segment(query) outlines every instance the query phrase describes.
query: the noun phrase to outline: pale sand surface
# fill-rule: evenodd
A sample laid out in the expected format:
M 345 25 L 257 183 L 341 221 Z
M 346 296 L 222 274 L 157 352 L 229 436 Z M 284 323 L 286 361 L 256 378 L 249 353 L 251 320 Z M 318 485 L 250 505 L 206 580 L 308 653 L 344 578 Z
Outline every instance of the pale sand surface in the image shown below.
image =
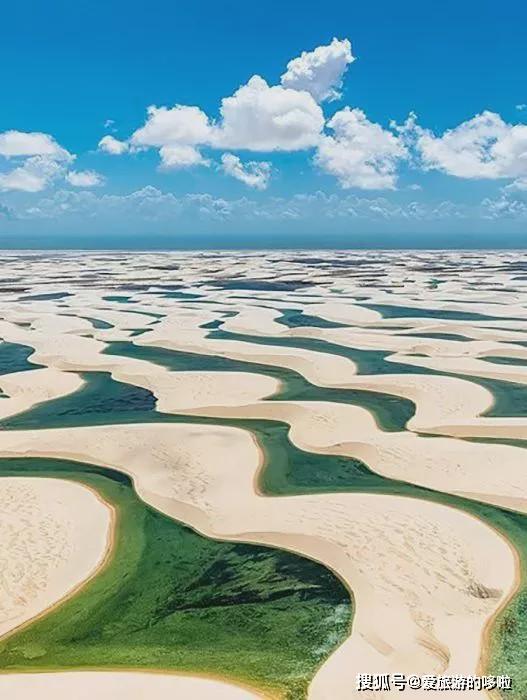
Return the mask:
M 1 477 L 0 482 L 0 599 L 0 637 L 6 634 L 38 615 L 73 591 L 94 573 L 103 561 L 110 545 L 112 513 L 109 507 L 89 489 L 78 483 L 51 478 Z
M 480 641 L 485 624 L 515 585 L 515 560 L 511 547 L 492 530 L 477 519 L 455 509 L 411 498 L 363 494 L 331 494 L 274 498 L 258 496 L 253 485 L 260 462 L 260 452 L 247 432 L 226 427 L 154 424 L 11 432 L 0 434 L 0 454 L 4 456 L 27 455 L 72 458 L 118 469 L 132 476 L 139 495 L 149 504 L 210 536 L 284 547 L 322 562 L 338 573 L 353 591 L 357 606 L 352 635 L 332 662 L 332 672 L 314 680 L 312 698 L 352 698 L 356 672 L 474 673 L 480 657 Z
M 84 381 L 74 372 L 67 373 L 53 368 L 45 368 L 0 375 L 0 388 L 8 397 L 0 399 L 0 420 L 29 409 L 38 403 L 60 398 L 79 389 L 84 385 Z
M 250 700 L 267 696 L 222 681 L 196 677 L 171 674 L 114 671 L 110 672 L 93 671 L 27 674 L 0 674 L 0 696 L 7 698 L 21 700 L 32 700 L 50 698 L 57 700 L 91 700 L 95 697 L 99 700 L 170 700 Z

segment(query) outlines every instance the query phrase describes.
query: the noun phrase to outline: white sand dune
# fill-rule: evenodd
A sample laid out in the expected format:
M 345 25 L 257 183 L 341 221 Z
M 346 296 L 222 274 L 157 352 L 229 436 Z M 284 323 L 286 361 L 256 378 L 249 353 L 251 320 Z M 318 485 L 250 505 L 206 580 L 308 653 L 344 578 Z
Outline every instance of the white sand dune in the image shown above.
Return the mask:
M 7 634 L 54 605 L 92 576 L 103 562 L 111 541 L 112 513 L 109 507 L 89 489 L 81 484 L 59 479 L 28 477 L 0 477 L 0 484 L 0 609 L 0 636 Z
M 312 698 L 354 698 L 354 679 L 357 672 L 473 673 L 478 665 L 483 627 L 515 586 L 515 557 L 509 544 L 481 521 L 455 509 L 411 498 L 365 494 L 329 494 L 272 498 L 258 496 L 253 485 L 260 462 L 260 453 L 247 431 L 226 427 L 153 424 L 10 432 L 0 434 L 0 454 L 4 456 L 27 455 L 68 458 L 116 468 L 132 476 L 139 495 L 148 503 L 177 519 L 182 520 L 209 536 L 283 547 L 320 561 L 338 573 L 353 591 L 357 606 L 353 633 L 332 663 L 331 675 L 322 670 L 313 682 Z

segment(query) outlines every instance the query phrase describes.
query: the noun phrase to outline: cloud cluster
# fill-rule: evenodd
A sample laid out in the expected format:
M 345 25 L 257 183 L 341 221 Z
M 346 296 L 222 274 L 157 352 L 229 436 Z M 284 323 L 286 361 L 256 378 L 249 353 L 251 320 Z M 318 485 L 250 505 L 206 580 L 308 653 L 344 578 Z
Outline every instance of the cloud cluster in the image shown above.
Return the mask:
M 220 110 L 221 120 L 212 130 L 210 144 L 214 146 L 264 152 L 302 150 L 316 145 L 324 123 L 322 110 L 309 93 L 279 86 L 269 86 L 265 80 L 258 75 L 254 75 L 247 84 L 239 88 L 232 96 L 223 99 Z
M 263 190 L 267 188 L 271 174 L 271 163 L 263 161 L 259 162 L 250 161 L 244 165 L 241 161 L 239 157 L 230 153 L 226 153 L 222 155 L 221 161 L 223 170 L 226 174 L 231 176 L 251 187 L 259 190 Z
M 400 137 L 376 124 L 369 121 L 363 111 L 346 107 L 334 115 L 327 125 L 334 135 L 325 135 L 321 137 L 315 158 L 316 163 L 326 172 L 335 176 L 343 188 L 380 189 L 395 189 L 398 162 L 406 157 L 407 151 Z
M 350 41 L 346 39 L 342 40 L 335 38 L 328 46 L 320 46 L 310 52 L 302 52 L 301 56 L 289 61 L 286 72 L 281 76 L 281 83 L 284 87 L 296 90 L 309 92 L 317 102 L 340 99 L 344 75 L 348 67 L 355 59 L 353 55 Z
M 75 160 L 75 156 L 58 144 L 52 136 L 38 132 L 23 132 L 12 130 L 0 133 L 0 155 L 8 169 L 0 172 L 0 191 L 20 191 L 32 193 L 39 192 L 54 182 L 65 179 L 75 186 L 90 187 L 102 183 L 102 178 L 96 173 L 92 171 L 69 171 L 68 166 Z
M 419 127 L 414 116 L 408 121 L 403 130 L 405 137 L 411 142 L 419 160 L 419 165 L 426 170 L 438 170 L 453 176 L 468 179 L 511 179 L 527 177 L 527 125 L 506 123 L 498 114 L 489 111 L 485 111 L 436 137 L 430 130 Z
M 119 220 L 168 221 L 173 222 L 186 218 L 229 222 L 242 219 L 249 221 L 284 221 L 345 220 L 360 219 L 378 221 L 405 220 L 410 221 L 434 221 L 468 217 L 469 211 L 448 201 L 433 205 L 427 205 L 413 201 L 405 204 L 397 204 L 383 197 L 366 197 L 353 194 L 340 195 L 320 193 L 298 194 L 288 198 L 278 197 L 268 199 L 263 203 L 246 197 L 231 199 L 216 197 L 210 194 L 189 194 L 178 197 L 171 193 L 165 193 L 154 187 L 148 186 L 127 195 L 96 194 L 89 191 L 60 190 L 24 210 L 16 212 L 18 219 L 51 219 L 69 217 L 93 218 L 106 221 Z M 486 202 L 485 211 L 491 206 Z
M 0 156 L 7 158 L 20 157 L 39 156 L 49 158 L 56 161 L 67 160 L 71 159 L 71 154 L 57 143 L 50 135 L 38 132 L 23 132 L 12 130 L 0 133 Z
M 324 137 L 325 116 L 319 103 L 325 100 L 333 100 L 339 98 L 344 74 L 354 59 L 349 40 L 334 39 L 329 45 L 318 47 L 290 61 L 279 85 L 270 85 L 262 76 L 254 75 L 231 95 L 222 99 L 218 119 L 213 119 L 197 106 L 180 105 L 148 107 L 145 124 L 136 130 L 126 142 L 109 135 L 104 136 L 99 143 L 99 150 L 112 155 L 120 155 L 126 152 L 154 148 L 158 150 L 162 169 L 191 167 L 210 164 L 210 159 L 202 155 L 203 149 L 249 151 L 267 153 L 278 151 L 291 152 L 309 149 L 330 148 L 330 137 Z M 267 162 L 257 164 L 253 161 L 244 165 L 240 157 L 225 152 L 220 158 L 221 170 L 249 186 L 261 189 L 268 185 L 270 171 Z M 368 189 L 377 180 L 382 188 L 385 177 L 367 177 L 367 170 L 383 170 L 385 163 L 379 154 L 374 155 L 368 150 L 356 158 L 364 172 L 356 178 L 357 187 L 367 180 Z M 323 155 L 318 161 L 320 167 L 325 168 L 327 157 Z M 353 178 L 338 177 L 343 182 L 351 182 Z M 363 160 L 367 157 L 373 162 L 369 167 Z M 332 173 L 333 163 L 327 171 Z
M 207 167 L 256 190 L 265 190 L 273 184 L 271 156 L 261 157 L 253 155 L 304 151 L 320 172 L 332 176 L 343 190 L 397 190 L 399 173 L 405 167 L 421 172 L 436 171 L 461 179 L 503 180 L 502 195 L 486 207 L 490 211 L 522 211 L 511 195 L 527 191 L 527 124 L 507 123 L 497 112 L 485 111 L 441 133 L 437 133 L 421 125 L 413 113 L 401 127 L 394 123 L 384 126 L 371 120 L 360 108 L 346 106 L 337 110 L 332 103 L 342 97 L 343 82 L 346 72 L 355 60 L 349 39 L 336 39 L 303 53 L 289 61 L 277 84 L 272 84 L 259 75 L 254 75 L 231 94 L 223 98 L 215 115 L 208 114 L 197 105 L 149 106 L 145 121 L 125 140 L 108 133 L 99 140 L 98 151 L 116 157 L 154 149 L 159 155 L 161 170 Z M 11 131 L 0 133 L 0 191 L 17 190 L 35 194 L 50 186 L 66 182 L 74 188 L 92 188 L 104 183 L 104 178 L 96 171 L 71 169 L 76 156 L 63 147 L 48 133 Z M 406 185 L 406 190 L 416 190 L 426 184 L 426 180 L 420 184 Z M 112 120 L 107 120 L 106 127 L 117 133 Z M 517 104 L 516 109 L 522 113 L 526 105 Z
M 102 151 L 111 155 L 121 155 L 129 150 L 129 147 L 128 143 L 121 141 L 117 139 L 111 135 L 106 135 L 102 137 L 98 144 L 98 148 Z
M 66 179 L 72 186 L 76 187 L 89 188 L 102 185 L 105 179 L 98 173 L 92 170 L 80 171 L 75 171 L 71 170 L 66 175 Z

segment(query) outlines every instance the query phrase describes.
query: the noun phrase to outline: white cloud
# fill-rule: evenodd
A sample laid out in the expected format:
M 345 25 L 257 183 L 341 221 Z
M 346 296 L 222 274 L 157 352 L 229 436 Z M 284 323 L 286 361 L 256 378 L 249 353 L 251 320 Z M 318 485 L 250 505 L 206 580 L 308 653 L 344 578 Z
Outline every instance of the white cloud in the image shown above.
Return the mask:
M 218 147 L 264 151 L 295 151 L 313 146 L 317 141 L 324 124 L 324 117 L 320 108 L 309 94 L 280 86 L 269 86 L 265 80 L 259 76 L 255 75 L 231 96 L 223 99 L 220 111 L 223 119 L 214 130 L 212 137 L 212 144 Z
M 426 170 L 438 170 L 460 178 L 475 179 L 521 178 L 527 176 L 527 125 L 506 123 L 497 113 L 486 111 L 436 137 L 430 130 L 419 127 L 413 115 L 402 130 L 403 135 L 415 148 L 420 160 L 419 164 Z
M 163 169 L 179 169 L 186 168 L 198 165 L 210 165 L 209 161 L 204 159 L 200 151 L 193 146 L 179 144 L 164 145 L 159 150 Z
M 129 148 L 128 143 L 121 141 L 110 135 L 106 135 L 99 141 L 98 146 L 99 150 L 111 155 L 120 155 L 126 152 Z
M 330 45 L 320 46 L 310 52 L 302 52 L 301 56 L 291 60 L 287 65 L 287 70 L 281 77 L 281 82 L 284 87 L 300 91 L 304 90 L 310 93 L 317 102 L 341 98 L 340 90 L 342 86 L 343 77 L 348 67 L 356 58 L 352 55 L 351 45 L 348 39 L 340 40 L 334 38 Z
M 516 110 L 521 111 L 525 111 L 523 110 L 527 109 L 527 104 L 522 103 L 520 104 L 515 105 Z
M 181 201 L 172 194 L 162 192 L 152 186 L 148 186 L 126 195 L 97 194 L 87 190 L 60 190 L 30 206 L 25 212 L 20 212 L 21 217 L 31 219 L 54 219 L 66 216 L 72 216 L 95 219 L 101 218 L 113 221 L 128 221 L 130 217 L 144 220 L 153 221 L 166 217 L 172 217 L 179 214 L 181 207 Z
M 316 100 L 329 99 L 337 96 L 347 66 L 354 60 L 349 41 L 335 39 L 327 46 L 321 46 L 310 52 L 306 52 L 289 63 L 281 85 L 269 85 L 261 76 L 255 75 L 231 95 L 222 99 L 219 118 L 216 122 L 197 106 L 179 105 L 172 107 L 149 106 L 145 124 L 135 131 L 127 142 L 120 141 L 109 135 L 104 136 L 99 143 L 100 149 L 112 154 L 121 154 L 128 150 L 159 149 L 163 167 L 188 167 L 208 163 L 199 152 L 199 147 L 210 147 L 218 149 L 235 149 L 265 152 L 302 150 L 316 146 L 324 126 L 324 115 Z
M 7 158 L 16 157 L 45 156 L 54 160 L 69 160 L 73 157 L 63 148 L 48 134 L 37 132 L 23 132 L 12 130 L 0 133 L 0 155 Z
M 69 171 L 66 175 L 66 179 L 72 186 L 86 188 L 98 186 L 103 184 L 104 179 L 98 172 L 87 170 L 85 171 Z
M 167 222 L 171 227 L 176 220 L 191 221 L 197 219 L 220 222 L 241 221 L 261 222 L 274 221 L 325 221 L 370 220 L 378 222 L 403 221 L 437 221 L 478 217 L 489 217 L 489 202 L 480 212 L 468 212 L 466 207 L 446 201 L 435 204 L 411 202 L 404 204 L 395 203 L 383 197 L 366 197 L 353 194 L 339 195 L 320 192 L 309 194 L 300 194 L 287 198 L 270 198 L 263 202 L 244 197 L 236 199 L 226 199 L 205 193 L 184 195 L 179 198 L 170 193 L 164 193 L 152 186 L 148 186 L 126 195 L 97 194 L 91 191 L 58 190 L 48 197 L 43 198 L 28 208 L 11 212 L 19 219 L 57 219 L 65 217 L 79 217 L 119 223 L 132 219 L 141 221 Z
M 66 163 L 73 161 L 76 157 L 60 146 L 52 136 L 39 132 L 25 132 L 10 130 L 0 134 L 0 155 L 10 163 L 11 169 L 0 173 L 0 190 L 7 191 L 39 192 L 56 180 L 64 176 L 66 169 Z
M 482 201 L 482 214 L 484 218 L 496 220 L 505 219 L 512 219 L 527 220 L 527 204 L 519 200 L 514 200 L 504 195 L 497 199 L 492 199 L 488 198 Z
M 207 115 L 197 107 L 193 106 L 177 105 L 172 108 L 151 106 L 147 109 L 147 119 L 144 126 L 134 132 L 130 140 L 132 147 L 140 148 L 145 147 L 160 147 L 170 145 L 194 145 L 207 143 L 210 133 L 210 127 Z
M 248 186 L 259 190 L 263 190 L 267 188 L 271 174 L 271 163 L 267 162 L 258 162 L 250 161 L 244 165 L 241 161 L 239 157 L 229 153 L 224 153 L 221 158 L 223 171 L 227 174 L 239 180 Z
M 21 165 L 7 172 L 0 173 L 0 190 L 17 190 L 27 192 L 38 192 L 42 190 L 53 181 L 64 174 L 64 166 L 49 156 L 34 156 L 25 159 Z
M 518 179 L 503 188 L 505 192 L 506 191 L 527 192 L 527 178 Z
M 324 171 L 336 177 L 343 188 L 380 189 L 394 189 L 396 184 L 396 171 L 398 162 L 406 156 L 406 150 L 401 138 L 390 131 L 384 129 L 378 124 L 369 121 L 362 110 L 345 108 L 334 115 L 327 125 L 333 132 L 332 136 L 325 135 L 320 140 L 315 158 L 316 164 Z
M 233 95 L 222 100 L 219 123 L 214 124 L 203 111 L 196 107 L 177 105 L 173 108 L 161 107 L 149 107 L 145 125 L 134 132 L 129 142 L 131 148 L 135 150 L 151 147 L 160 149 L 160 156 L 164 167 L 177 167 L 208 164 L 197 149 L 198 145 L 216 148 L 231 148 L 258 151 L 294 151 L 311 147 L 316 144 L 324 124 L 323 112 L 309 93 L 277 86 L 269 86 L 261 76 L 253 76 L 246 85 L 241 86 Z M 123 153 L 127 146 L 106 135 L 99 144 L 100 149 L 113 153 Z

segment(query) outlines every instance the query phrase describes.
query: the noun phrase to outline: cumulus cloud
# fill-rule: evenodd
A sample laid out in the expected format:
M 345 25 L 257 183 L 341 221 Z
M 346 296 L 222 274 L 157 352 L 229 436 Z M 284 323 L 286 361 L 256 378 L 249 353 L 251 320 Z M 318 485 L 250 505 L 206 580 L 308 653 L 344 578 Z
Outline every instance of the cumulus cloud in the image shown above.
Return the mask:
M 132 147 L 140 148 L 145 147 L 160 147 L 168 145 L 194 145 L 207 142 L 210 134 L 209 118 L 200 108 L 193 106 L 177 105 L 172 108 L 151 106 L 147 109 L 147 119 L 144 126 L 135 131 L 130 140 Z
M 99 150 L 111 155 L 121 155 L 129 150 L 129 146 L 127 142 L 121 141 L 110 135 L 106 135 L 99 141 L 98 146 Z
M 364 113 L 359 109 L 351 109 L 347 107 L 336 113 L 328 123 L 328 127 L 333 131 L 333 135 L 326 135 L 321 138 L 315 158 L 316 164 L 324 171 L 336 177 L 343 188 L 380 189 L 394 189 L 396 184 L 398 162 L 406 156 L 406 150 L 401 137 L 375 123 L 369 121 Z
M 158 147 L 163 169 L 189 168 L 198 165 L 209 165 L 209 161 L 204 158 L 196 146 L 208 142 L 212 130 L 207 115 L 197 107 L 193 106 L 177 105 L 172 108 L 151 106 L 147 109 L 147 118 L 144 125 L 133 133 L 130 142 L 130 149 L 135 150 L 142 150 L 149 147 Z
M 228 153 L 224 153 L 221 158 L 222 168 L 225 173 L 237 179 L 250 187 L 260 190 L 266 189 L 269 183 L 271 172 L 271 163 L 263 161 L 259 162 L 250 161 L 244 165 L 238 156 Z
M 66 175 L 66 179 L 72 186 L 77 187 L 88 188 L 103 185 L 104 179 L 99 173 L 89 170 L 84 171 L 69 171 Z
M 486 179 L 521 178 L 527 176 L 527 125 L 506 123 L 498 114 L 489 111 L 485 111 L 436 137 L 432 131 L 419 127 L 413 115 L 402 130 L 403 137 L 415 148 L 419 161 L 419 165 L 426 170 L 438 170 L 457 177 L 469 179 Z
M 281 83 L 284 87 L 296 90 L 309 92 L 317 102 L 337 99 L 341 97 L 340 89 L 342 88 L 343 77 L 348 67 L 356 58 L 352 55 L 351 43 L 347 39 L 339 40 L 335 37 L 329 45 L 320 46 L 309 52 L 302 52 L 301 56 L 293 59 L 287 64 L 287 70 L 281 77 Z
M 322 111 L 310 94 L 279 86 L 269 86 L 262 77 L 255 75 L 246 84 L 242 86 L 231 96 L 223 99 L 220 110 L 222 120 L 213 130 L 211 144 L 220 147 L 261 151 L 295 151 L 314 146 L 325 123 Z
M 38 192 L 42 190 L 54 180 L 64 175 L 65 170 L 63 165 L 52 158 L 48 156 L 34 156 L 26 159 L 18 166 L 7 172 L 0 173 L 0 190 L 6 191 L 11 190 L 15 190 L 27 192 Z
M 28 192 L 39 192 L 55 180 L 63 176 L 66 170 L 66 164 L 72 161 L 76 158 L 61 146 L 57 142 L 52 136 L 39 132 L 25 132 L 10 130 L 0 134 L 0 154 L 9 164 L 9 169 L 0 173 L 0 190 L 6 191 L 13 190 Z
M 180 144 L 169 144 L 161 147 L 159 152 L 163 169 L 179 169 L 186 168 L 198 165 L 203 165 L 207 166 L 211 163 L 202 156 L 201 152 L 193 146 Z
M 349 41 L 336 39 L 328 46 L 320 47 L 290 62 L 280 85 L 270 85 L 260 75 L 255 75 L 231 95 L 221 100 L 219 119 L 213 120 L 199 107 L 178 104 L 172 107 L 162 106 L 149 106 L 144 126 L 136 130 L 126 142 L 119 141 L 110 135 L 104 136 L 99 143 L 99 149 L 117 156 L 129 150 L 159 149 L 163 167 L 187 167 L 206 164 L 206 160 L 200 153 L 199 148 L 236 149 L 266 152 L 277 151 L 296 151 L 316 146 L 324 125 L 324 115 L 316 100 L 335 98 L 348 64 L 353 60 Z
M 54 160 L 68 160 L 72 158 L 71 154 L 67 150 L 63 148 L 48 134 L 37 132 L 22 132 L 13 130 L 0 133 L 0 156 L 8 158 L 17 157 L 44 156 Z

